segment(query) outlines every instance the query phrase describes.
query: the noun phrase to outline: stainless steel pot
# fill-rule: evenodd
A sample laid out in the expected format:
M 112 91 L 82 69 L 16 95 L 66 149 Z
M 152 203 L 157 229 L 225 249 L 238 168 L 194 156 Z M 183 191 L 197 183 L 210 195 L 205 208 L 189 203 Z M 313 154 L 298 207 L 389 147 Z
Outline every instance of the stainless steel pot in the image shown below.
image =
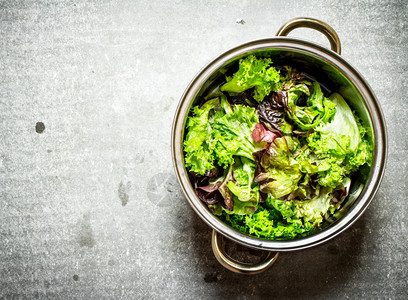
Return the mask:
M 213 228 L 212 245 L 215 256 L 222 265 L 231 270 L 240 273 L 253 274 L 261 272 L 268 268 L 275 262 L 279 252 L 270 252 L 264 261 L 255 265 L 250 265 L 236 261 L 225 253 L 220 243 L 219 234 L 248 247 L 270 251 L 291 251 L 303 249 L 318 245 L 336 236 L 352 225 L 364 212 L 377 192 L 385 170 L 387 150 L 387 142 L 386 127 L 382 111 L 374 93 L 362 76 L 340 56 L 341 47 L 339 39 L 335 31 L 327 24 L 315 19 L 307 18 L 297 18 L 286 23 L 277 33 L 277 37 L 253 41 L 234 48 L 220 55 L 201 70 L 191 82 L 182 96 L 175 115 L 172 131 L 172 155 L 174 168 L 181 187 L 187 199 L 194 210 L 207 224 Z M 197 197 L 189 180 L 184 163 L 182 146 L 186 119 L 192 106 L 196 105 L 201 95 L 208 92 L 209 88 L 223 78 L 222 70 L 236 64 L 238 60 L 248 54 L 267 55 L 276 64 L 282 63 L 294 66 L 300 66 L 301 70 L 313 77 L 329 90 L 338 92 L 358 111 L 364 125 L 371 129 L 374 151 L 372 166 L 368 177 L 354 182 L 351 191 L 363 187 L 362 191 L 346 214 L 334 223 L 327 225 L 319 232 L 310 236 L 293 240 L 281 241 L 264 240 L 246 235 L 236 231 L 225 224 L 210 212 L 205 204 Z M 321 32 L 330 40 L 331 50 L 307 41 L 286 37 L 291 30 L 301 27 L 312 28 Z

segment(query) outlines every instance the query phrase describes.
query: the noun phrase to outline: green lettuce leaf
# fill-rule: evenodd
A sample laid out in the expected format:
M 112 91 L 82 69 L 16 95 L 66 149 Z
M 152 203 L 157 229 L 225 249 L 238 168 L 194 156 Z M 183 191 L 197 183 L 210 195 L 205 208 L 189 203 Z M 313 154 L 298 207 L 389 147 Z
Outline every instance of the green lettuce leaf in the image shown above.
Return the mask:
M 274 214 L 276 211 L 264 209 L 260 207 L 256 212 L 250 215 L 236 215 L 226 214 L 222 216 L 224 222 L 231 226 L 233 228 L 243 233 L 250 234 L 257 237 L 271 240 L 288 239 L 292 239 L 312 233 L 314 231 L 314 227 L 308 222 L 303 222 L 299 219 L 289 219 L 285 221 L 276 220 Z
M 273 197 L 278 198 L 282 197 L 292 192 L 297 189 L 297 183 L 301 177 L 301 173 L 295 161 L 292 157 L 285 138 L 281 137 L 275 139 L 261 156 L 259 163 L 264 170 L 254 180 L 261 183 L 260 188 L 263 193 L 270 193 Z
M 318 183 L 322 186 L 329 187 L 333 187 L 339 184 L 343 181 L 344 176 L 348 173 L 342 162 L 335 158 L 328 158 L 318 161 L 318 165 L 319 171 L 318 173 L 319 177 Z
M 296 209 L 294 204 L 293 201 L 285 201 L 275 198 L 271 195 L 269 195 L 266 200 L 265 203 L 266 207 L 272 208 L 279 212 L 283 219 L 292 218 L 295 214 L 295 209 Z
M 202 175 L 208 170 L 213 169 L 213 163 L 215 158 L 213 152 L 213 146 L 210 142 L 211 132 L 210 111 L 214 109 L 219 103 L 219 97 L 206 102 L 205 104 L 200 107 L 196 106 L 193 109 L 193 113 L 187 120 L 186 127 L 187 133 L 184 141 L 185 161 L 186 166 L 191 170 L 189 171 Z
M 232 174 L 233 179 L 228 182 L 227 186 L 232 196 L 233 204 L 233 208 L 232 213 L 241 215 L 242 214 L 250 214 L 256 211 L 258 206 L 259 200 L 259 186 L 257 183 L 253 183 L 253 180 L 256 166 L 254 162 L 245 157 L 235 156 L 235 162 L 232 167 Z
M 261 102 L 265 96 L 269 94 L 274 89 L 275 85 L 279 82 L 280 78 L 279 72 L 275 68 L 271 66 L 272 62 L 270 58 L 257 58 L 253 55 L 250 55 L 239 61 L 239 70 L 219 89 L 225 92 L 240 93 L 246 90 L 254 87 L 254 99 Z
M 266 210 L 260 210 L 260 211 L 253 214 L 254 215 L 246 216 L 245 219 L 245 223 L 249 229 L 249 233 L 254 235 L 258 237 L 265 237 L 269 238 L 272 236 L 274 236 L 273 231 L 275 230 L 274 226 L 274 222 L 273 218 L 270 217 L 270 213 Z
M 248 232 L 251 234 L 261 238 L 272 239 L 291 239 L 309 234 L 313 232 L 314 228 L 310 222 L 304 222 L 300 219 L 295 216 L 293 217 L 287 217 L 284 221 L 273 217 L 276 212 L 280 213 L 281 212 L 275 209 L 270 210 L 261 208 L 258 211 L 251 215 L 246 216 L 244 221 L 248 228 L 249 228 Z
M 306 84 L 300 84 L 295 86 L 288 91 L 288 116 L 303 130 L 309 130 L 315 128 L 322 123 L 326 123 L 331 120 L 335 113 L 335 104 L 324 96 L 321 90 L 321 88 L 318 82 L 313 82 L 313 91 L 311 94 Z M 299 105 L 298 101 L 299 101 L 303 93 L 307 96 L 306 105 Z
M 255 199 L 259 199 L 258 190 L 252 189 L 254 175 L 256 166 L 254 162 L 244 157 L 236 157 L 235 162 L 233 168 L 233 176 L 236 181 L 229 181 L 228 186 L 229 190 L 241 201 L 249 201 Z
M 242 105 L 235 105 L 233 111 L 214 121 L 212 125 L 211 137 L 215 146 L 215 153 L 214 155 L 220 165 L 226 167 L 234 162 L 233 156 L 243 156 L 251 160 L 254 160 L 252 153 L 262 148 L 265 144 L 264 142 L 260 143 L 255 143 L 251 135 L 255 126 L 259 121 L 258 116 L 254 108 Z
M 268 169 L 268 179 L 271 179 L 267 183 L 261 184 L 261 188 L 262 192 L 266 192 L 270 194 L 274 197 L 279 198 L 289 194 L 297 189 L 297 184 L 301 176 L 300 171 L 295 168 L 289 168 L 289 167 L 285 169 L 273 168 Z
M 308 145 L 318 157 L 315 161 L 319 171 L 319 184 L 326 187 L 339 185 L 345 176 L 356 170 L 365 163 L 370 164 L 372 149 L 371 145 L 365 137 L 366 131 L 361 125 L 346 102 L 341 95 L 335 93 L 329 97 L 336 106 L 336 114 L 331 122 L 319 125 L 312 134 L 307 137 Z
M 243 201 L 239 200 L 237 196 L 233 195 L 234 208 L 232 213 L 240 215 L 248 215 L 252 214 L 258 209 L 259 197 L 259 188 L 258 186 L 253 189 L 253 195 L 256 197 L 250 197 L 252 198 L 248 201 Z
M 246 224 L 245 221 L 245 219 L 246 215 L 242 214 L 241 215 L 235 214 L 229 214 L 225 213 L 219 216 L 223 219 L 225 223 L 229 225 L 233 228 L 242 233 L 247 234 L 249 233 L 249 229 Z
M 309 146 L 312 147 L 317 154 L 324 154 L 329 153 L 336 156 L 343 156 L 352 153 L 356 153 L 360 142 L 360 135 L 358 125 L 350 108 L 341 95 L 334 93 L 329 97 L 336 106 L 336 112 L 334 118 L 330 123 L 322 124 L 314 130 L 317 132 L 309 137 Z
M 329 194 L 332 192 L 333 188 L 326 187 L 322 187 L 318 196 L 313 199 L 309 200 L 292 200 L 295 207 L 295 215 L 299 218 L 303 218 L 304 221 L 309 222 L 316 227 L 323 221 L 323 217 L 329 210 L 332 204 L 330 202 L 331 198 Z
M 252 131 L 259 120 L 255 109 L 244 105 L 235 105 L 233 109 L 224 97 L 209 100 L 200 107 L 197 106 L 193 108 L 193 114 L 188 119 L 186 124 L 187 132 L 184 142 L 185 160 L 186 167 L 192 172 L 202 175 L 213 168 L 215 161 L 225 169 L 234 163 L 233 155 L 243 156 L 249 159 L 254 160 L 252 153 L 262 148 L 266 143 L 255 143 L 252 138 Z
M 356 153 L 348 155 L 346 158 L 345 167 L 348 173 L 354 172 L 358 170 L 360 166 L 365 165 L 371 166 L 372 160 L 373 149 L 373 145 L 370 139 L 369 132 L 367 128 L 363 127 L 357 116 L 356 121 L 358 126 L 360 138 L 360 142 Z

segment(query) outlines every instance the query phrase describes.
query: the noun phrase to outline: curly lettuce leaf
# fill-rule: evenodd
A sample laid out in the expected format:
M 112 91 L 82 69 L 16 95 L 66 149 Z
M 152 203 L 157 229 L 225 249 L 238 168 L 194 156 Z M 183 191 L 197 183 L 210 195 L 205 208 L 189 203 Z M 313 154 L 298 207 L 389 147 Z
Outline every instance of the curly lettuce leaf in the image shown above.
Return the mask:
M 272 239 L 291 239 L 312 233 L 318 227 L 322 220 L 324 215 L 328 213 L 333 204 L 331 204 L 329 194 L 333 189 L 327 189 L 319 194 L 319 196 L 309 201 L 285 201 L 275 198 L 270 194 L 266 200 L 265 208 L 261 207 L 253 214 L 239 217 L 228 216 L 225 221 L 234 228 L 244 233 L 248 233 L 261 238 Z
M 337 185 L 342 182 L 344 177 L 347 173 L 345 168 L 342 163 L 340 163 L 334 158 L 327 158 L 320 161 L 318 166 L 322 171 L 318 171 L 319 178 L 318 182 L 321 186 L 328 187 L 332 187 Z
M 249 201 L 243 201 L 239 200 L 237 196 L 233 195 L 234 208 L 232 213 L 240 215 L 248 215 L 252 214 L 258 209 L 259 197 L 259 187 L 257 186 L 253 189 L 253 193 L 254 197 L 251 197 Z
M 345 167 L 348 173 L 354 172 L 358 170 L 360 166 L 365 165 L 371 166 L 372 160 L 373 148 L 373 144 L 369 141 L 370 137 L 367 128 L 363 127 L 357 116 L 356 120 L 359 131 L 360 138 L 360 142 L 357 150 L 354 154 L 346 156 L 346 165 Z
M 299 128 L 306 131 L 317 127 L 320 123 L 326 123 L 331 120 L 335 113 L 335 104 L 324 96 L 320 86 L 318 82 L 313 82 L 313 92 L 309 95 L 310 91 L 306 84 L 300 84 L 295 86 L 288 91 L 288 115 Z M 302 94 L 307 95 L 306 105 L 301 105 L 298 102 L 302 95 Z
M 295 214 L 295 209 L 296 209 L 294 204 L 293 201 L 284 201 L 276 198 L 271 195 L 269 195 L 265 202 L 265 204 L 268 208 L 272 208 L 279 212 L 280 216 L 281 214 L 281 218 L 285 219 L 293 217 Z
M 278 168 L 270 168 L 268 171 L 268 179 L 273 179 L 267 183 L 261 184 L 261 188 L 262 192 L 266 192 L 270 194 L 274 197 L 279 198 L 287 195 L 296 190 L 298 186 L 297 184 L 301 177 L 300 171 L 295 168 L 280 169 Z
M 249 229 L 246 223 L 245 224 L 245 219 L 246 215 L 242 214 L 241 215 L 235 214 L 228 214 L 224 213 L 219 215 L 224 221 L 225 223 L 229 225 L 233 228 L 242 233 L 247 234 L 249 233 Z
M 335 93 L 329 97 L 336 106 L 336 113 L 333 119 L 330 123 L 322 124 L 317 127 L 314 132 L 307 137 L 307 141 L 308 145 L 319 158 L 315 161 L 319 169 L 319 184 L 326 187 L 333 186 L 341 183 L 344 177 L 365 163 L 370 164 L 372 151 L 371 145 L 365 137 L 366 131 L 357 120 L 352 111 L 341 95 Z
M 273 218 L 270 217 L 270 213 L 266 210 L 262 210 L 258 212 L 257 212 L 250 216 L 246 216 L 245 219 L 245 223 L 249 229 L 249 233 L 259 237 L 269 238 L 270 237 L 275 235 L 273 234 L 274 228 L 274 222 Z
M 255 162 L 244 157 L 234 156 L 235 162 L 231 167 L 232 171 L 231 179 L 227 183 L 226 187 L 230 193 L 233 205 L 230 211 L 235 214 L 241 215 L 242 214 L 250 214 L 256 211 L 258 206 L 260 196 L 259 193 L 259 184 L 253 183 L 253 179 L 255 171 Z
M 346 197 L 349 191 L 351 182 L 349 178 L 344 178 L 340 185 L 334 188 L 332 187 L 320 187 L 318 196 L 317 196 L 310 200 L 301 201 L 299 200 L 294 200 L 292 201 L 295 208 L 294 212 L 296 217 L 302 218 L 304 222 L 309 222 L 312 226 L 316 227 L 320 226 L 324 219 L 328 219 L 330 214 L 333 214 L 334 211 L 339 208 L 342 203 Z M 338 196 L 338 199 L 332 194 L 336 191 L 340 192 L 340 196 Z
M 291 218 L 289 217 L 283 221 L 277 220 L 273 217 L 273 209 L 272 211 L 264 209 L 260 209 L 252 215 L 245 217 L 245 223 L 249 229 L 249 233 L 256 236 L 261 238 L 272 239 L 292 239 L 313 232 L 314 228 L 310 222 L 302 222 L 302 220 L 295 217 Z
M 301 173 L 289 150 L 285 137 L 281 137 L 275 139 L 263 152 L 263 153 L 259 155 L 258 162 L 264 171 L 260 172 L 254 180 L 260 183 L 260 189 L 262 192 L 271 194 L 274 198 L 279 198 L 291 193 L 292 192 L 297 189 L 297 184 L 301 177 Z
M 298 200 L 293 200 L 293 203 L 296 208 L 295 213 L 298 218 L 303 218 L 304 221 L 312 223 L 313 226 L 317 226 L 323 221 L 323 217 L 329 210 L 331 206 L 330 202 L 331 198 L 329 194 L 331 193 L 333 189 L 328 187 L 324 187 L 320 189 L 320 195 L 310 200 L 306 200 L 302 201 Z
M 214 214 L 219 216 L 224 214 L 234 216 L 241 216 L 250 215 L 254 213 L 258 208 L 259 198 L 259 194 L 258 192 L 259 188 L 258 186 L 253 189 L 254 194 L 256 198 L 252 198 L 248 201 L 242 201 L 238 199 L 238 197 L 231 193 L 232 197 L 233 209 L 230 210 L 224 207 L 221 203 L 217 203 L 213 205 L 209 205 L 209 207 L 213 212 Z
M 274 89 L 275 85 L 279 82 L 280 78 L 279 72 L 275 68 L 271 66 L 272 62 L 270 58 L 257 58 L 253 55 L 250 55 L 239 61 L 239 70 L 219 89 L 225 92 L 240 93 L 251 88 L 255 88 L 253 98 L 259 102 L 261 102 L 265 96 L 269 94 Z
M 312 147 L 317 154 L 324 154 L 329 153 L 335 156 L 341 156 L 356 152 L 359 146 L 360 140 L 360 135 L 358 125 L 350 108 L 341 95 L 334 93 L 329 97 L 336 106 L 336 112 L 333 119 L 330 123 L 322 124 L 314 130 L 317 131 L 308 138 L 309 146 Z
M 215 147 L 215 156 L 219 164 L 225 166 L 231 165 L 234 161 L 232 156 L 243 156 L 251 160 L 254 160 L 252 153 L 263 147 L 266 143 L 255 143 L 251 135 L 254 128 L 259 121 L 258 116 L 254 108 L 241 105 L 235 105 L 233 111 L 214 121 L 212 128 L 211 134 Z
M 259 199 L 259 195 L 258 189 L 252 189 L 252 185 L 256 166 L 254 162 L 244 157 L 235 157 L 235 163 L 233 169 L 233 176 L 236 181 L 228 181 L 228 188 L 239 200 L 244 202 Z
M 261 238 L 273 240 L 286 239 L 292 239 L 312 233 L 314 231 L 314 227 L 308 222 L 303 222 L 299 219 L 293 218 L 288 218 L 287 220 L 283 221 L 278 211 L 273 208 L 269 209 L 260 208 L 254 213 L 250 215 L 239 215 L 223 214 L 221 217 L 228 225 L 240 232 Z
M 186 166 L 193 172 L 202 175 L 208 170 L 212 170 L 215 157 L 213 154 L 212 144 L 209 142 L 211 134 L 210 111 L 215 109 L 216 105 L 219 104 L 219 98 L 210 100 L 200 107 L 196 106 L 193 109 L 193 113 L 187 120 L 186 127 L 187 133 L 184 140 L 185 162 Z
M 252 153 L 263 147 L 264 143 L 255 143 L 251 135 L 255 126 L 259 121 L 258 116 L 254 108 L 249 107 L 242 105 L 235 105 L 233 110 L 225 97 L 209 100 L 200 107 L 197 106 L 193 108 L 193 114 L 188 118 L 186 126 L 187 132 L 184 142 L 185 160 L 186 167 L 192 172 L 202 175 L 214 168 L 214 163 L 216 162 L 225 169 L 234 163 L 233 156 L 237 155 L 246 157 L 253 160 Z

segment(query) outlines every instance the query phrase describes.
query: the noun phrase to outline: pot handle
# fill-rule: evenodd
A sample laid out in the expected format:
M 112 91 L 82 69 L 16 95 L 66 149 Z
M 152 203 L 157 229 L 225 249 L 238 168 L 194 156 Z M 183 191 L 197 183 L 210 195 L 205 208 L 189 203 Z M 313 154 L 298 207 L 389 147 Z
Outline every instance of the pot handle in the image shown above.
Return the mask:
M 318 31 L 322 33 L 327 37 L 329 41 L 331 46 L 331 50 L 341 55 L 341 45 L 340 40 L 337 34 L 333 28 L 326 23 L 316 19 L 312 18 L 305 18 L 296 18 L 289 21 L 284 24 L 277 32 L 276 36 L 286 36 L 293 30 L 301 27 L 310 28 Z
M 215 256 L 219 263 L 223 266 L 231 271 L 238 273 L 244 274 L 251 275 L 257 274 L 267 270 L 278 258 L 279 252 L 273 253 L 274 252 L 269 252 L 265 259 L 259 263 L 255 264 L 251 264 L 239 262 L 230 257 L 224 250 L 221 244 L 221 240 L 217 231 L 213 229 L 212 236 L 212 249 Z

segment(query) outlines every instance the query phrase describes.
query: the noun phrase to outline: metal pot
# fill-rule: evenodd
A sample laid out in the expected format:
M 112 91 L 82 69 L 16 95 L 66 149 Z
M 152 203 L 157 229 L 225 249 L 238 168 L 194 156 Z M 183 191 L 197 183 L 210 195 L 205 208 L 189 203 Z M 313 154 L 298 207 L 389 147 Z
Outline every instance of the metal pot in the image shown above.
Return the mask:
M 339 234 L 352 225 L 364 212 L 377 192 L 384 173 L 387 153 L 387 138 L 384 117 L 377 99 L 372 90 L 360 74 L 340 56 L 341 49 L 339 39 L 335 31 L 327 24 L 315 19 L 307 18 L 297 18 L 286 23 L 277 33 L 277 37 L 253 41 L 234 48 L 220 55 L 201 70 L 191 82 L 184 93 L 177 108 L 172 129 L 172 155 L 174 168 L 181 187 L 187 199 L 194 210 L 207 224 L 213 228 L 212 245 L 215 256 L 222 265 L 235 272 L 253 274 L 264 271 L 274 263 L 279 253 L 270 252 L 262 263 L 250 265 L 236 261 L 225 253 L 219 239 L 219 234 L 248 247 L 270 251 L 292 251 L 308 248 L 325 242 Z M 361 192 L 346 214 L 334 223 L 327 225 L 320 231 L 308 237 L 291 240 L 281 241 L 265 240 L 249 236 L 236 231 L 225 224 L 210 212 L 205 204 L 197 197 L 189 180 L 184 163 L 182 146 L 186 119 L 192 106 L 196 105 L 202 94 L 208 92 L 211 87 L 223 78 L 222 70 L 236 64 L 240 58 L 253 53 L 270 56 L 275 64 L 283 63 L 293 66 L 298 66 L 330 91 L 337 91 L 358 111 L 364 125 L 370 128 L 374 147 L 373 161 L 369 177 L 354 182 L 350 193 L 360 188 Z M 326 35 L 331 45 L 331 50 L 307 41 L 285 37 L 292 30 L 301 27 L 307 27 L 317 30 Z

